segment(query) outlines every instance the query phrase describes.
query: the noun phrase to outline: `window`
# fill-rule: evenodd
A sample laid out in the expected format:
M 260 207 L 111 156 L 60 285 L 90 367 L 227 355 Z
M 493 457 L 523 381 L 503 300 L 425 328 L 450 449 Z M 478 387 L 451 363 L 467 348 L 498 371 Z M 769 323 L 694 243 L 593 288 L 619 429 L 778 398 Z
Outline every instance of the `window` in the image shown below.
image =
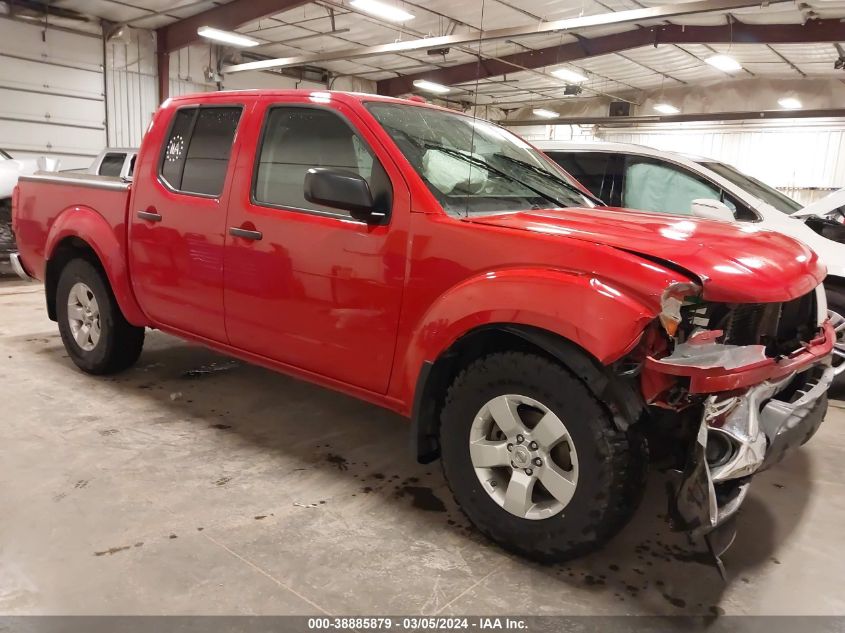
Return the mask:
M 103 158 L 99 167 L 98 174 L 103 176 L 118 177 L 120 176 L 126 156 L 125 154 L 117 153 L 108 153 Z
M 274 107 L 267 114 L 254 182 L 253 197 L 256 202 L 288 208 L 317 211 L 335 215 L 349 215 L 342 210 L 322 206 L 304 199 L 304 181 L 307 171 L 314 167 L 324 167 L 347 171 L 362 176 L 368 183 L 378 212 L 389 213 L 391 205 L 392 192 L 387 174 L 364 142 L 344 120 L 335 113 L 321 109 L 297 107 Z
M 134 176 L 134 172 L 136 161 L 137 155 L 132 155 L 127 173 L 127 178 L 131 178 Z
M 561 152 L 549 151 L 545 153 L 596 196 L 602 199 L 606 171 L 610 154 L 597 152 Z
M 160 173 L 163 180 L 173 189 L 181 192 L 212 196 L 219 196 L 222 191 L 235 134 L 241 113 L 241 107 L 194 107 L 177 110 L 163 154 Z
M 696 177 L 671 164 L 633 156 L 628 156 L 626 163 L 626 169 L 623 190 L 623 205 L 630 208 L 653 212 L 683 215 L 691 215 L 691 202 L 696 199 L 721 200 L 721 191 Z
M 715 172 L 743 190 L 785 214 L 791 214 L 801 209 L 802 205 L 768 185 L 725 164 L 711 161 L 699 163 L 703 166 Z
M 461 114 L 423 106 L 378 102 L 369 102 L 367 108 L 389 135 L 447 214 L 460 218 L 469 215 L 522 211 L 528 209 L 555 209 L 567 207 L 592 207 L 596 202 L 572 183 L 549 158 L 535 150 L 523 140 L 501 127 L 489 122 Z

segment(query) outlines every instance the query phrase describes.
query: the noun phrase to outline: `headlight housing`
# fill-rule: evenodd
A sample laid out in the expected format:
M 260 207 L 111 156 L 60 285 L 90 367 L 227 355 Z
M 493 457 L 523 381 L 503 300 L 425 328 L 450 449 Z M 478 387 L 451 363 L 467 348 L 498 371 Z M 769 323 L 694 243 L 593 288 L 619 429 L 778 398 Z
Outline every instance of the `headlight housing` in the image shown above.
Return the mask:
M 664 291 L 661 297 L 661 311 L 659 315 L 659 321 L 666 332 L 670 337 L 674 338 L 683 319 L 681 308 L 685 305 L 700 303 L 702 288 L 697 284 L 690 282 L 677 282 L 669 285 Z

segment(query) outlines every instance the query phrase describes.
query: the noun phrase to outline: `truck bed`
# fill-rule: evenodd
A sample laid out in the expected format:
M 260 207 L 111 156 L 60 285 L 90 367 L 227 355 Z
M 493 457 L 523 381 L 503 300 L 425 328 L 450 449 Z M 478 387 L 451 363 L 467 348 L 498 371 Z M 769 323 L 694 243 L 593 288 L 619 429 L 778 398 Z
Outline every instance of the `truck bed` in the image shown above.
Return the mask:
M 33 175 L 21 177 L 13 200 L 13 225 L 22 258 L 30 275 L 40 280 L 44 280 L 46 256 L 64 238 L 64 228 L 72 218 L 77 231 L 80 222 L 99 223 L 98 231 L 111 233 L 111 237 L 124 247 L 126 242 L 126 215 L 130 192 L 130 183 L 119 178 L 68 172 L 39 172 Z

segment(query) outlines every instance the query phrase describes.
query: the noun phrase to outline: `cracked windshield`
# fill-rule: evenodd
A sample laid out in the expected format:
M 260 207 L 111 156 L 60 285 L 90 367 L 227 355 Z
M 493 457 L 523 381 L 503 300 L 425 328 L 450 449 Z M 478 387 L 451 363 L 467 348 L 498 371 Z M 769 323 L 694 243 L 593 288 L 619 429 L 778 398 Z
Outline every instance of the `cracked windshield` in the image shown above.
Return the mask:
M 569 207 L 591 207 L 598 203 L 575 186 L 551 162 L 507 130 L 483 120 L 424 107 L 383 103 L 368 103 L 368 109 L 389 134 L 446 212 L 455 216 L 509 212 L 531 209 L 555 209 Z

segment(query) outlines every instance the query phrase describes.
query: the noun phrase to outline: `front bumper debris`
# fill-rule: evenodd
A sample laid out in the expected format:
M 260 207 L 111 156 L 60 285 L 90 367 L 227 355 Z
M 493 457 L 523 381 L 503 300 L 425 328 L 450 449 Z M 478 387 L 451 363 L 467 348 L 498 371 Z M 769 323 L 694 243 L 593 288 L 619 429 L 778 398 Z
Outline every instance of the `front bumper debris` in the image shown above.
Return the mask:
M 688 530 L 693 537 L 705 537 L 716 560 L 731 545 L 735 533 L 733 520 L 747 493 L 752 475 L 767 468 L 781 460 L 786 452 L 806 442 L 818 430 L 827 410 L 827 390 L 835 376 L 835 369 L 826 364 L 820 363 L 800 373 L 795 373 L 759 384 L 738 395 L 711 395 L 706 399 L 698 433 L 688 454 L 686 466 L 670 492 L 670 514 L 677 529 Z
M 659 359 L 647 357 L 643 371 L 644 396 L 650 403 L 679 377 L 689 378 L 689 394 L 707 394 L 751 387 L 766 381 L 773 381 L 792 375 L 830 355 L 836 339 L 832 324 L 828 319 L 823 325 L 818 336 L 807 343 L 802 348 L 783 358 L 766 357 L 764 345 L 726 345 L 710 341 L 678 344 L 672 354 Z

